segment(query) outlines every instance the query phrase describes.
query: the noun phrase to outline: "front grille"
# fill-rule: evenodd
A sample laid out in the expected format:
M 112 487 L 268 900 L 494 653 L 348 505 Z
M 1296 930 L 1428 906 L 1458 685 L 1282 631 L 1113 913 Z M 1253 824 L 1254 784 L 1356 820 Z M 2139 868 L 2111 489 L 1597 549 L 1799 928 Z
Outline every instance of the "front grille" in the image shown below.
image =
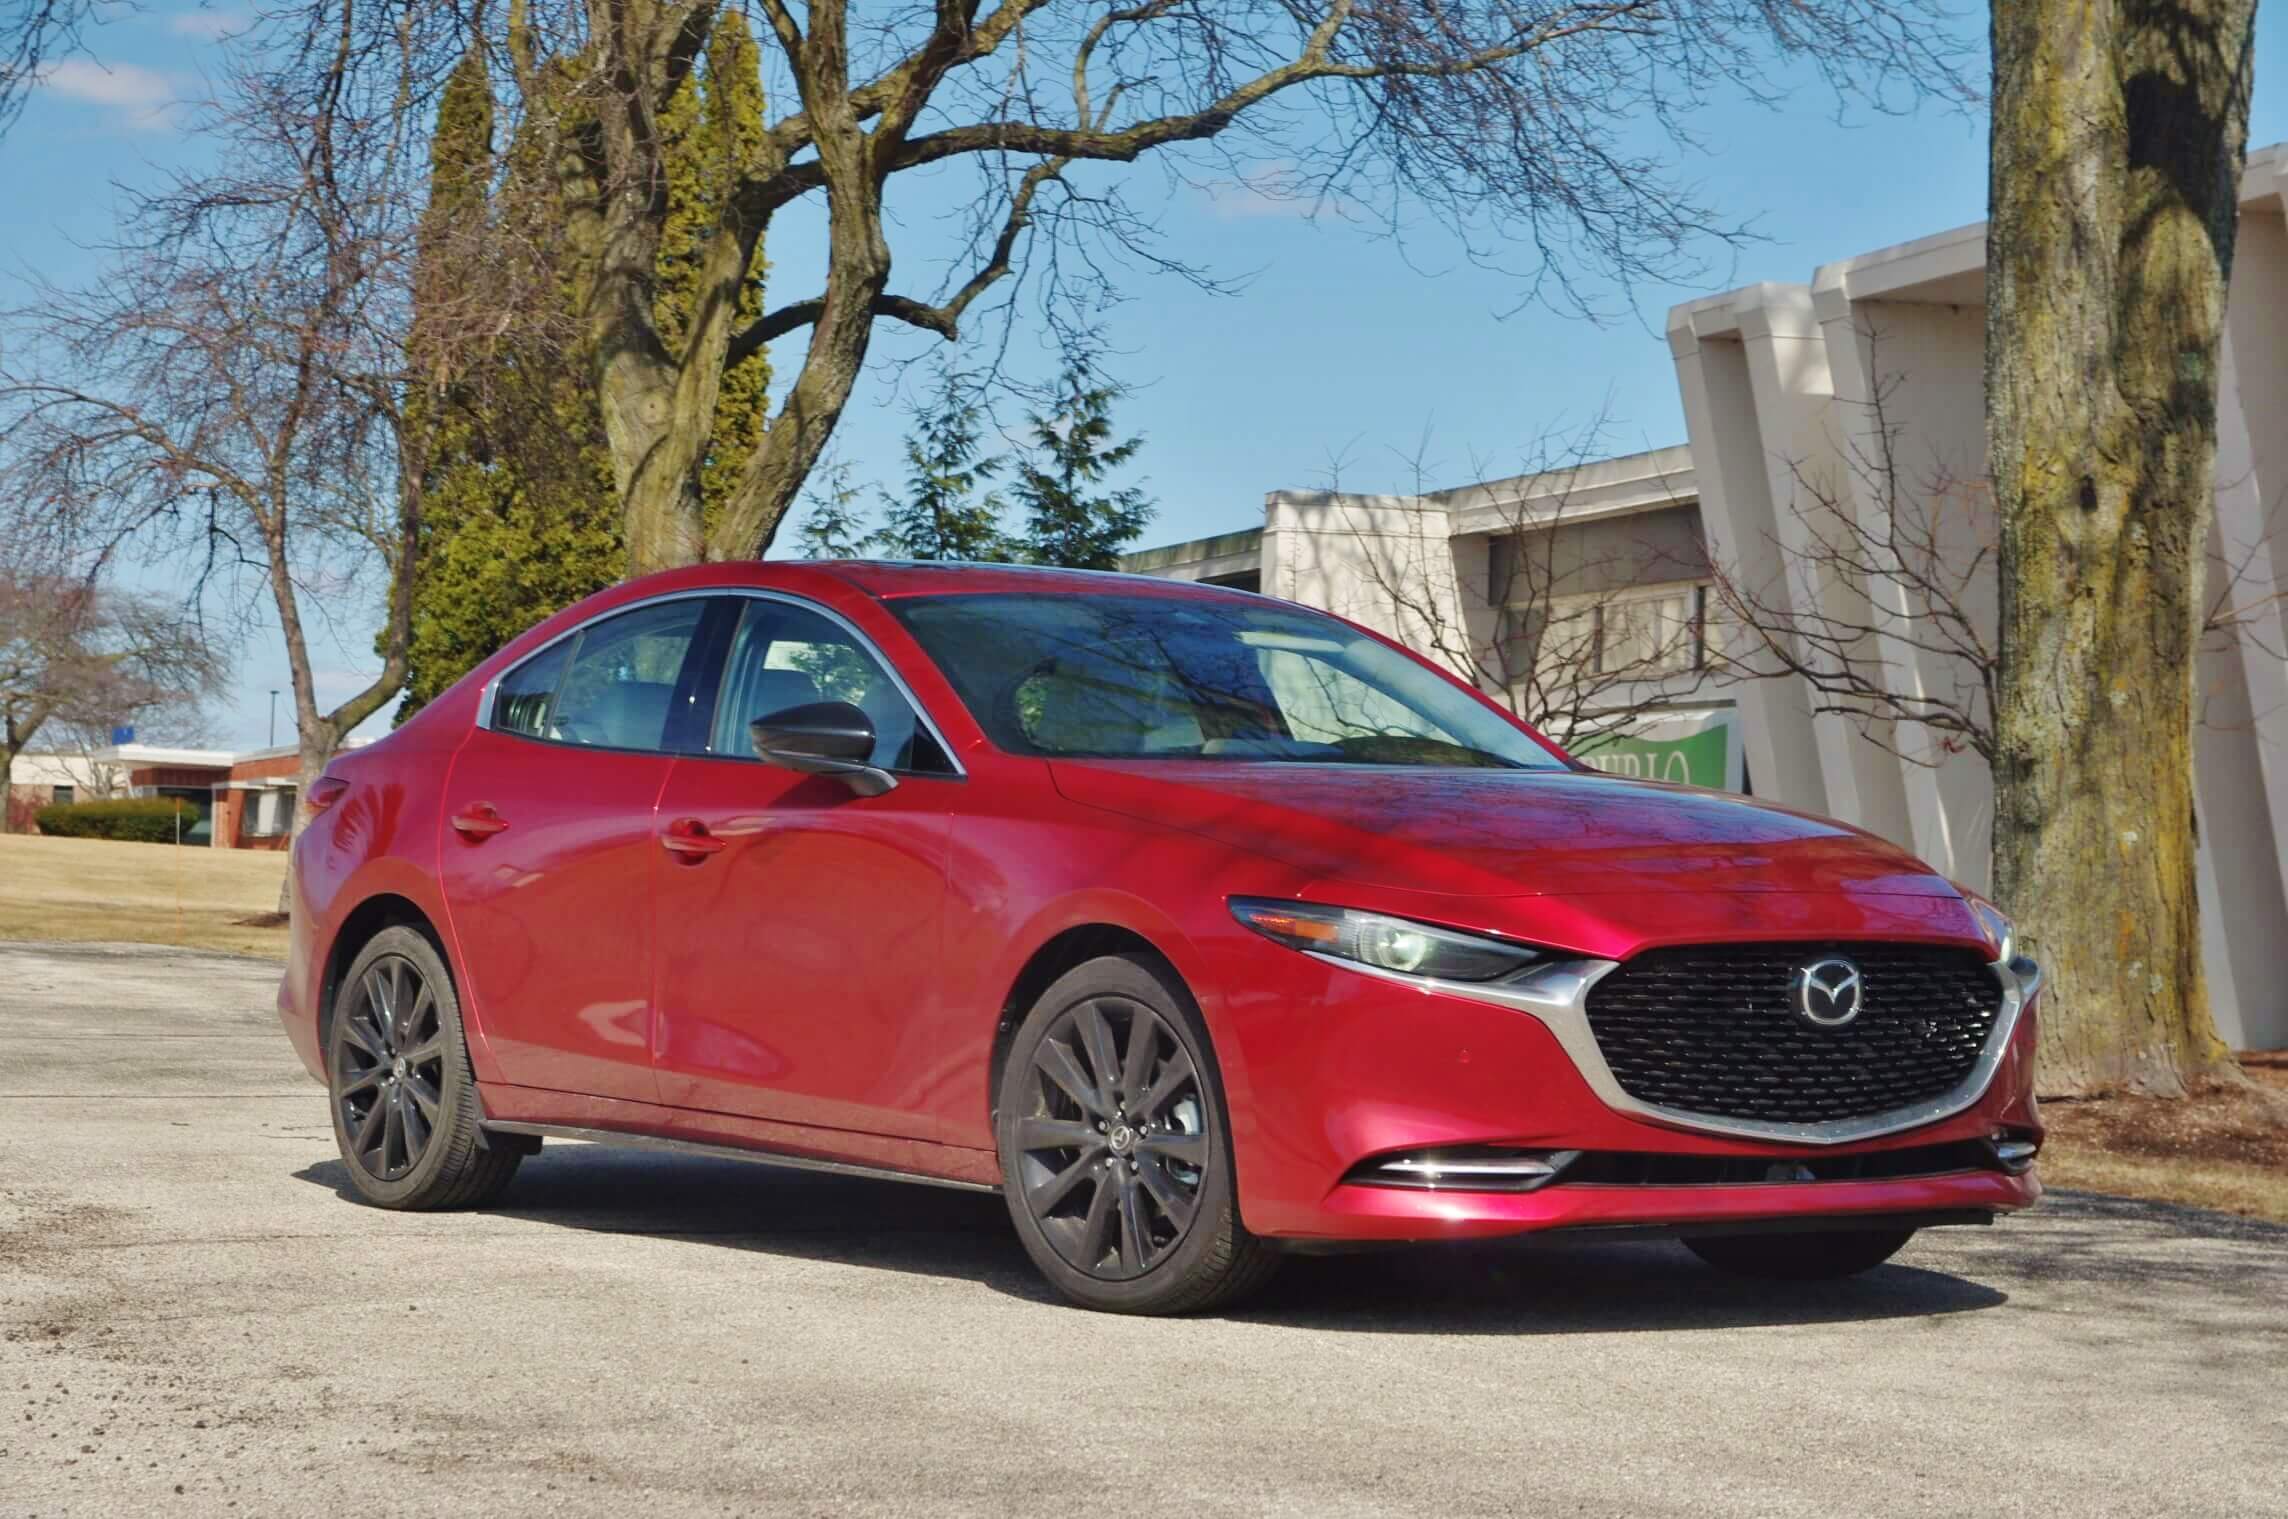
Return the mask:
M 1666 1108 L 1717 1117 L 1785 1123 L 1817 1123 L 1882 1114 L 1942 1095 L 1960 1084 L 1975 1066 L 2002 1007 L 2001 985 L 1982 955 L 1972 950 L 1896 944 L 1684 946 L 1650 951 L 1624 963 L 1591 988 L 1587 1018 L 1614 1079 L 1635 1099 Z M 1850 958 L 1862 972 L 1864 999 L 1860 1016 L 1842 1028 L 1822 1028 L 1800 1017 L 1791 1005 L 1791 981 L 1799 968 L 1833 954 Z

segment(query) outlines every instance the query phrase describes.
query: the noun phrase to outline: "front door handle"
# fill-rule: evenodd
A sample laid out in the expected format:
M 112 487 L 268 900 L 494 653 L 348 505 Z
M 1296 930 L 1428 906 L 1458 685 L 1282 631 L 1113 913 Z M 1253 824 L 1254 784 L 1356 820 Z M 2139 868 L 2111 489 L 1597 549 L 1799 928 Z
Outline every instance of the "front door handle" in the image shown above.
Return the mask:
M 491 803 L 478 802 L 470 805 L 451 817 L 451 826 L 467 838 L 484 839 L 504 831 L 510 826 Z
M 726 841 L 711 834 L 700 819 L 686 817 L 670 821 L 660 837 L 661 847 L 685 861 L 697 862 L 726 848 Z

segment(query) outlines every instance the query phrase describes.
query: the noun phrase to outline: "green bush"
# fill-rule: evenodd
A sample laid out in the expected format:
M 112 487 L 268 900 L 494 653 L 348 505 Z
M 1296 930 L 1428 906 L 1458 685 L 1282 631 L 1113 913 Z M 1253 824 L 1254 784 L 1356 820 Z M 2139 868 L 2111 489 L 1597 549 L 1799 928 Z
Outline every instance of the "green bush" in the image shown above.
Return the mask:
M 56 804 L 41 809 L 36 816 L 39 829 L 45 836 L 86 837 L 173 844 L 178 836 L 178 816 L 181 836 L 188 839 L 198 819 L 197 807 L 183 798 L 123 798 Z

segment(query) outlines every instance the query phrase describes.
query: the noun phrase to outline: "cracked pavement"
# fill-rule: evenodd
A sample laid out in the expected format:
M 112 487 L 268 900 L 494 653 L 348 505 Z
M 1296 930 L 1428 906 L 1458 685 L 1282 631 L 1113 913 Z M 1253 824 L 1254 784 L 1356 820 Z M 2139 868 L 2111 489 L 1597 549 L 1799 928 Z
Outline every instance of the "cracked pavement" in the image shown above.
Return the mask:
M 997 1199 L 696 1158 L 550 1143 L 494 1210 L 396 1215 L 348 1201 L 319 1091 L 293 1057 L 271 1011 L 276 966 L 260 960 L 125 946 L 0 944 L 0 1519 L 17 1514 L 643 1514 L 882 1513 L 1826 1515 L 2288 1514 L 2288 1229 L 2113 1199 L 2062 1195 L 1999 1227 L 1931 1232 L 1863 1280 L 1807 1287 L 1745 1283 L 1711 1274 L 1675 1245 L 1516 1244 L 1299 1260 L 1237 1313 L 1175 1322 L 1099 1317 L 1053 1302 L 1024 1259 Z

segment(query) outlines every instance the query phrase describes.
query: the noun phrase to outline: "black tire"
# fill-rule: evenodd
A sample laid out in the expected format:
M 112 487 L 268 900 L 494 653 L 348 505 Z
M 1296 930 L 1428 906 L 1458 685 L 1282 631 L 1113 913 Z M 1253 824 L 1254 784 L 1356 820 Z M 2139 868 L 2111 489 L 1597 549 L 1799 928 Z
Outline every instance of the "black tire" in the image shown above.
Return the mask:
M 1830 1280 L 1859 1274 L 1884 1263 L 1906 1245 L 1916 1232 L 1911 1229 L 1875 1229 L 1827 1232 L 1771 1233 L 1685 1238 L 1685 1245 L 1706 1263 L 1728 1273 L 1768 1279 L 1795 1281 Z
M 500 1196 L 522 1160 L 523 1147 L 488 1140 L 480 1127 L 480 1107 L 451 973 L 433 941 L 414 928 L 393 925 L 370 939 L 343 975 L 335 999 L 326 1047 L 329 1103 L 337 1144 L 354 1190 L 364 1201 L 388 1209 L 426 1211 L 482 1205 Z
M 1228 1304 L 1260 1286 L 1280 1264 L 1277 1252 L 1245 1231 L 1238 1216 L 1228 1120 L 1210 1041 L 1188 995 L 1165 968 L 1140 956 L 1119 955 L 1092 960 L 1061 977 L 1035 1002 L 1014 1035 L 1000 1082 L 997 1133 L 1007 1203 L 1021 1242 L 1051 1284 L 1077 1304 L 1103 1311 L 1148 1315 L 1180 1314 Z

